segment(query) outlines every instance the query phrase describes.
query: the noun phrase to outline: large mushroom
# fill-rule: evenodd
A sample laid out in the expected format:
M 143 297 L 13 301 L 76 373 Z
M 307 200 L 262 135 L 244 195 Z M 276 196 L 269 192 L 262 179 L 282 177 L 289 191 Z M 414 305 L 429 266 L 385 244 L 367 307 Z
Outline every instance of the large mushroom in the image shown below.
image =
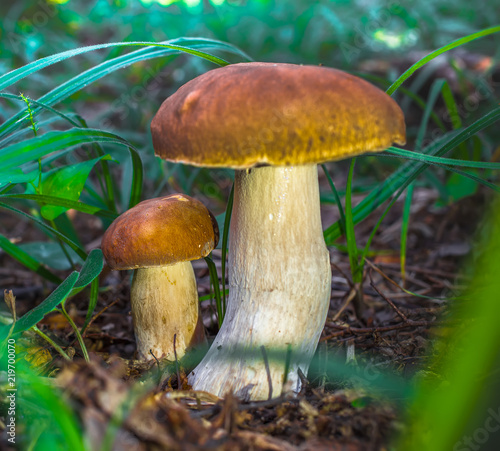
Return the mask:
M 203 325 L 200 317 L 197 287 L 193 269 L 190 261 L 207 256 L 218 243 L 219 234 L 216 220 L 206 207 L 199 201 L 186 195 L 176 194 L 148 200 L 141 202 L 118 217 L 107 230 L 103 237 L 101 247 L 109 267 L 116 270 L 135 269 L 131 289 L 131 308 L 139 358 L 145 360 L 162 357 L 172 361 L 183 356 L 187 349 L 206 341 Z
M 329 307 L 331 276 L 330 262 L 321 227 L 317 164 L 354 156 L 365 152 L 385 149 L 394 142 L 405 144 L 405 127 L 403 113 L 393 99 L 366 81 L 341 71 L 323 67 L 265 63 L 242 63 L 212 70 L 188 82 L 162 104 L 151 125 L 154 149 L 157 155 L 167 160 L 200 166 L 236 168 L 228 260 L 229 295 L 227 310 L 222 326 L 207 354 L 189 377 L 192 387 L 221 396 L 231 390 L 244 399 L 263 399 L 281 394 L 284 380 L 291 381 L 294 391 L 300 388 L 299 368 L 305 375 L 320 337 Z M 287 356 L 288 375 L 283 360 L 273 358 L 272 350 L 292 350 Z

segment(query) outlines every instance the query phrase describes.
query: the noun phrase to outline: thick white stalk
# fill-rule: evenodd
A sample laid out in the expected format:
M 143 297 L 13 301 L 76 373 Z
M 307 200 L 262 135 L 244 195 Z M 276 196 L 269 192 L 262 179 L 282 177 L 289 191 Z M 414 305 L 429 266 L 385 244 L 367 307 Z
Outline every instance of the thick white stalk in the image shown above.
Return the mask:
M 152 352 L 156 358 L 166 358 L 171 361 L 175 360 L 174 345 L 175 334 L 175 350 L 179 359 L 183 356 L 188 348 L 205 341 L 203 326 L 199 318 L 199 307 L 196 281 L 191 263 L 187 261 L 167 266 L 137 269 L 134 274 L 131 290 L 131 304 L 138 355 L 140 359 L 149 360 L 153 359 Z
M 207 391 L 220 396 L 231 390 L 244 399 L 267 399 L 270 395 L 279 396 L 282 389 L 285 364 L 283 360 L 273 359 L 273 350 L 292 349 L 288 377 L 294 391 L 299 389 L 298 367 L 306 374 L 325 322 L 330 300 L 331 268 L 321 226 L 317 165 L 291 167 L 262 167 L 236 173 L 233 210 L 231 221 L 229 253 L 229 294 L 227 311 L 222 327 L 205 357 L 191 374 L 189 380 L 194 389 Z M 264 353 L 268 358 L 268 364 L 265 363 Z

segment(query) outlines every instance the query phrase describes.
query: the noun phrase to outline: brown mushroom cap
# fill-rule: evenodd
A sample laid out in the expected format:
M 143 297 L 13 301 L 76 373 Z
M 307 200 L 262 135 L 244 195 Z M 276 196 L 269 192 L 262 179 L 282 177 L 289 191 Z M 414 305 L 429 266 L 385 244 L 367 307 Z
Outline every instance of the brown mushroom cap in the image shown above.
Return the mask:
M 101 248 L 108 264 L 111 268 L 116 270 L 143 268 L 168 265 L 197 259 L 207 256 L 218 243 L 219 232 L 216 220 L 206 207 L 199 201 L 181 193 L 168 196 L 143 201 L 138 204 L 118 217 L 107 230 L 102 239 Z
M 403 113 L 394 100 L 378 88 L 359 78 L 341 71 L 325 67 L 267 63 L 241 63 L 214 69 L 188 82 L 162 104 L 151 125 L 154 149 L 157 155 L 168 160 L 201 166 L 229 167 L 242 169 L 258 165 L 283 165 L 312 164 L 341 159 L 370 151 L 382 150 L 394 143 L 405 144 L 405 126 Z

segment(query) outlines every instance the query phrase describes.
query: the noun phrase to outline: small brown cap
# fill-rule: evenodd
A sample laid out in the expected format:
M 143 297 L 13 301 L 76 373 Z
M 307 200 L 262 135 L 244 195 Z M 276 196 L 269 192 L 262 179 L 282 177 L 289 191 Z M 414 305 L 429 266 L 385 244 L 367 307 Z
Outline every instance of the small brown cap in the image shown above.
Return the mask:
M 141 202 L 118 217 L 111 225 L 104 234 L 101 245 L 102 251 L 110 268 L 119 270 L 168 265 L 184 261 L 194 260 L 207 256 L 218 243 L 219 232 L 216 220 L 206 207 L 199 201 L 181 193 L 148 200 Z
M 201 166 L 231 167 L 241 169 L 259 165 L 286 165 L 313 164 L 345 158 L 369 151 L 383 150 L 394 143 L 405 144 L 405 125 L 402 111 L 393 99 L 375 86 L 359 78 L 341 71 L 325 67 L 267 63 L 240 63 L 212 70 L 188 82 L 164 102 L 152 122 L 151 127 L 154 148 L 157 155 L 167 160 Z

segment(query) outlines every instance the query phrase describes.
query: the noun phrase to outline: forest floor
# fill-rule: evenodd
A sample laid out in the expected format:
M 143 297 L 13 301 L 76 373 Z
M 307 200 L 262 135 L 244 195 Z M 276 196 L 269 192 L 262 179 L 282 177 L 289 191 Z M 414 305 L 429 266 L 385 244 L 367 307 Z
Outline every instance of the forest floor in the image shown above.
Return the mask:
M 42 376 L 51 376 L 79 417 L 84 433 L 94 449 L 100 449 L 112 423 L 115 427 L 113 450 L 167 449 L 172 450 L 384 450 L 391 439 L 405 431 L 404 413 L 408 400 L 401 391 L 391 392 L 391 376 L 411 388 L 416 377 L 429 371 L 433 340 L 439 333 L 439 324 L 445 322 L 451 302 L 446 300 L 467 284 L 467 277 L 459 271 L 469 257 L 479 220 L 487 202 L 481 193 L 450 205 L 437 207 L 437 196 L 433 190 L 416 188 L 408 238 L 408 252 L 405 281 L 401 276 L 399 259 L 402 201 L 398 201 L 384 222 L 371 247 L 379 251 L 370 256 L 362 289 L 366 306 L 361 319 L 356 315 L 350 299 L 353 287 L 348 283 L 349 263 L 347 255 L 332 248 L 332 294 L 329 314 L 321 338 L 316 360 L 328 367 L 337 361 L 348 362 L 348 371 L 334 377 L 321 371 L 321 363 L 309 375 L 299 396 L 284 394 L 280 398 L 261 402 L 243 402 L 231 395 L 222 399 L 191 391 L 185 377 L 190 368 L 178 366 L 168 373 L 164 362 L 145 364 L 135 360 L 135 345 L 129 299 L 129 273 L 104 270 L 100 280 L 101 291 L 94 319 L 85 334 L 85 343 L 90 355 L 90 363 L 85 362 L 70 326 L 60 313 L 53 312 L 38 326 L 75 355 L 69 364 L 46 343 L 33 334 L 25 337 L 28 348 L 26 356 Z M 14 291 L 19 316 L 37 305 L 51 289 L 4 254 L 0 258 L 0 286 Z M 67 302 L 67 309 L 78 326 L 83 324 L 87 311 L 88 293 L 82 292 Z M 75 221 L 87 234 L 89 246 L 97 247 L 102 231 L 95 218 L 78 215 Z M 217 331 L 213 303 L 204 300 L 201 311 L 208 335 L 212 340 Z M 205 261 L 193 262 L 201 296 L 209 294 L 210 284 Z M 2 218 L 2 228 L 15 227 L 25 241 L 37 236 L 37 231 L 15 223 L 16 218 L 7 215 Z M 377 214 L 356 228 L 358 242 L 364 243 L 375 224 Z M 334 206 L 323 208 L 324 223 L 331 223 Z M 220 269 L 220 250 L 215 250 L 212 257 Z

